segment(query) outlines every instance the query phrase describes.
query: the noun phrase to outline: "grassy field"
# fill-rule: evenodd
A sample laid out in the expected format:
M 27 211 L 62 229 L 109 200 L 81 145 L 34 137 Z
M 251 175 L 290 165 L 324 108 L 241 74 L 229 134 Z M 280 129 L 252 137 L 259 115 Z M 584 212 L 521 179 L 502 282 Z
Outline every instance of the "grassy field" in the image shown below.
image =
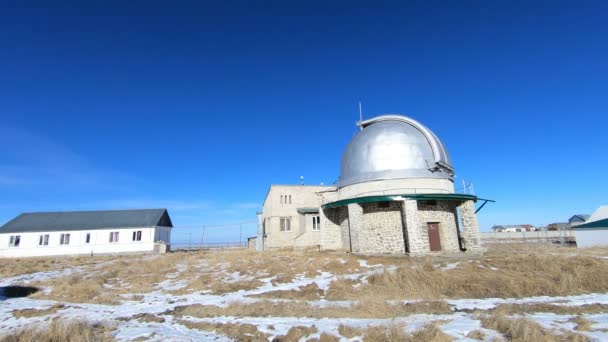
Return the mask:
M 272 251 L 261 254 L 248 250 L 181 252 L 159 255 L 104 256 L 1 260 L 0 276 L 13 285 L 33 286 L 41 290 L 25 299 L 10 299 L 5 302 L 20 300 L 11 311 L 0 311 L 0 330 L 10 331 L 1 341 L 56 341 L 68 331 L 82 341 L 131 340 L 160 340 L 178 326 L 185 339 L 196 340 L 196 331 L 233 340 L 326 341 L 349 339 L 370 341 L 409 340 L 449 341 L 459 339 L 530 341 L 584 341 L 608 335 L 605 323 L 593 321 L 599 315 L 608 313 L 608 302 L 592 299 L 608 293 L 608 248 L 582 249 L 536 245 L 494 245 L 483 255 L 430 256 L 425 258 L 364 256 L 333 252 L 297 251 Z M 452 328 L 453 322 L 466 322 L 467 329 Z M 97 312 L 83 321 L 78 312 Z M 593 294 L 581 304 L 578 297 Z M 44 323 L 31 329 L 32 322 Z M 132 331 L 146 331 L 138 336 Z M 479 303 L 470 308 L 464 304 Z M 545 299 L 537 296 L 557 297 Z

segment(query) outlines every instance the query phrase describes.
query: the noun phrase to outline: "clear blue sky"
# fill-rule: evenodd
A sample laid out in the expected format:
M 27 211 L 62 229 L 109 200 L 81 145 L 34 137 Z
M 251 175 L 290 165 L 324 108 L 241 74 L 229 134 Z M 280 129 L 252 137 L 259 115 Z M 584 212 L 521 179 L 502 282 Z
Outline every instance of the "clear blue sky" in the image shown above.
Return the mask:
M 566 220 L 574 213 L 591 213 L 597 206 L 608 203 L 607 195 L 608 5 L 605 1 L 419 1 L 371 2 L 219 1 L 165 2 L 143 1 L 91 2 L 48 2 L 5 1 L 0 4 L 0 223 L 25 211 L 168 207 L 176 226 L 253 221 L 270 183 L 297 183 L 302 174 L 308 184 L 330 184 L 337 179 L 342 151 L 356 131 L 357 101 L 362 100 L 365 118 L 384 113 L 403 113 L 423 122 L 446 143 L 456 169 L 458 185 L 462 178 L 473 181 L 477 195 L 498 201 L 479 212 L 482 230 L 496 224 L 519 223 L 543 224 Z

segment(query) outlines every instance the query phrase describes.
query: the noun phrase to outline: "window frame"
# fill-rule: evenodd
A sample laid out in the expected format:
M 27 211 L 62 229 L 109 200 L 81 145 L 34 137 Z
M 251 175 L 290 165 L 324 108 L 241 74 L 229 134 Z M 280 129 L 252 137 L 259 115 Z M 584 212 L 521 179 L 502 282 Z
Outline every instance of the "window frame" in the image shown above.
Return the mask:
M 291 232 L 291 217 L 281 217 L 280 220 L 280 232 Z
M 119 232 L 117 231 L 112 231 L 111 233 L 110 231 L 110 236 L 109 243 L 118 243 L 119 241 Z
M 136 231 L 133 231 L 132 237 L 132 241 L 137 242 L 137 241 L 141 241 L 142 237 L 142 231 L 140 230 Z
M 313 224 L 312 229 L 314 231 L 319 231 L 321 230 L 320 219 L 320 215 L 312 215 Z
M 70 233 L 64 233 L 60 234 L 60 245 L 69 245 L 70 243 Z
M 9 247 L 14 248 L 20 247 L 21 235 L 11 235 L 9 239 Z
M 39 235 L 39 241 L 38 245 L 39 247 L 48 246 L 49 244 L 49 234 L 43 234 Z

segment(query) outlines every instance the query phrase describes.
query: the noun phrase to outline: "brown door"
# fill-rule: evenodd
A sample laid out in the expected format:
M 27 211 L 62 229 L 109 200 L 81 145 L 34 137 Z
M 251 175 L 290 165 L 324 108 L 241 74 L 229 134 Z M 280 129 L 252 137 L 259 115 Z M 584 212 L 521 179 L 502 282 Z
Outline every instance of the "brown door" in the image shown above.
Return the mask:
M 441 246 L 439 228 L 439 224 L 437 223 L 428 223 L 428 233 L 430 248 L 431 251 L 441 251 Z

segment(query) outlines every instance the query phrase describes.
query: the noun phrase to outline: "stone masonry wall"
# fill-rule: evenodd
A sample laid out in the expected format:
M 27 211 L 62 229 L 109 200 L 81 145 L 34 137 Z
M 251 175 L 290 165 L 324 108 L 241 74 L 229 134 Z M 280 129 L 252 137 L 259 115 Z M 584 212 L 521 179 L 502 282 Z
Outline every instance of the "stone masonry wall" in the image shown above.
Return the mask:
M 406 199 L 402 201 L 402 219 L 406 226 L 408 248 L 410 255 L 424 255 L 430 252 L 430 248 L 428 238 L 428 233 L 427 229 L 421 229 L 417 200 Z
M 344 245 L 343 237 L 345 229 L 348 230 L 348 211 L 346 207 L 338 207 L 340 208 L 324 209 L 320 209 L 321 221 L 320 243 L 323 250 L 339 250 L 348 248 L 348 245 Z
M 427 240 L 428 244 L 428 223 L 435 222 L 439 223 L 439 229 L 442 252 L 460 252 L 460 247 L 458 239 L 456 209 L 457 203 L 450 201 L 435 201 L 436 205 L 427 205 L 428 201 L 418 201 L 418 214 L 420 230 L 426 230 Z
M 461 236 L 463 240 L 464 246 L 466 248 L 466 252 L 470 252 L 474 253 L 481 252 L 482 248 L 480 244 L 480 236 L 477 219 L 475 212 L 475 206 L 474 201 L 470 200 L 466 201 L 459 206 L 461 219 L 462 231 Z
M 403 226 L 401 220 L 401 204 L 398 202 L 390 202 L 387 208 L 380 207 L 378 203 L 349 204 L 349 214 L 353 252 L 371 254 L 405 254 L 404 240 L 403 235 Z

